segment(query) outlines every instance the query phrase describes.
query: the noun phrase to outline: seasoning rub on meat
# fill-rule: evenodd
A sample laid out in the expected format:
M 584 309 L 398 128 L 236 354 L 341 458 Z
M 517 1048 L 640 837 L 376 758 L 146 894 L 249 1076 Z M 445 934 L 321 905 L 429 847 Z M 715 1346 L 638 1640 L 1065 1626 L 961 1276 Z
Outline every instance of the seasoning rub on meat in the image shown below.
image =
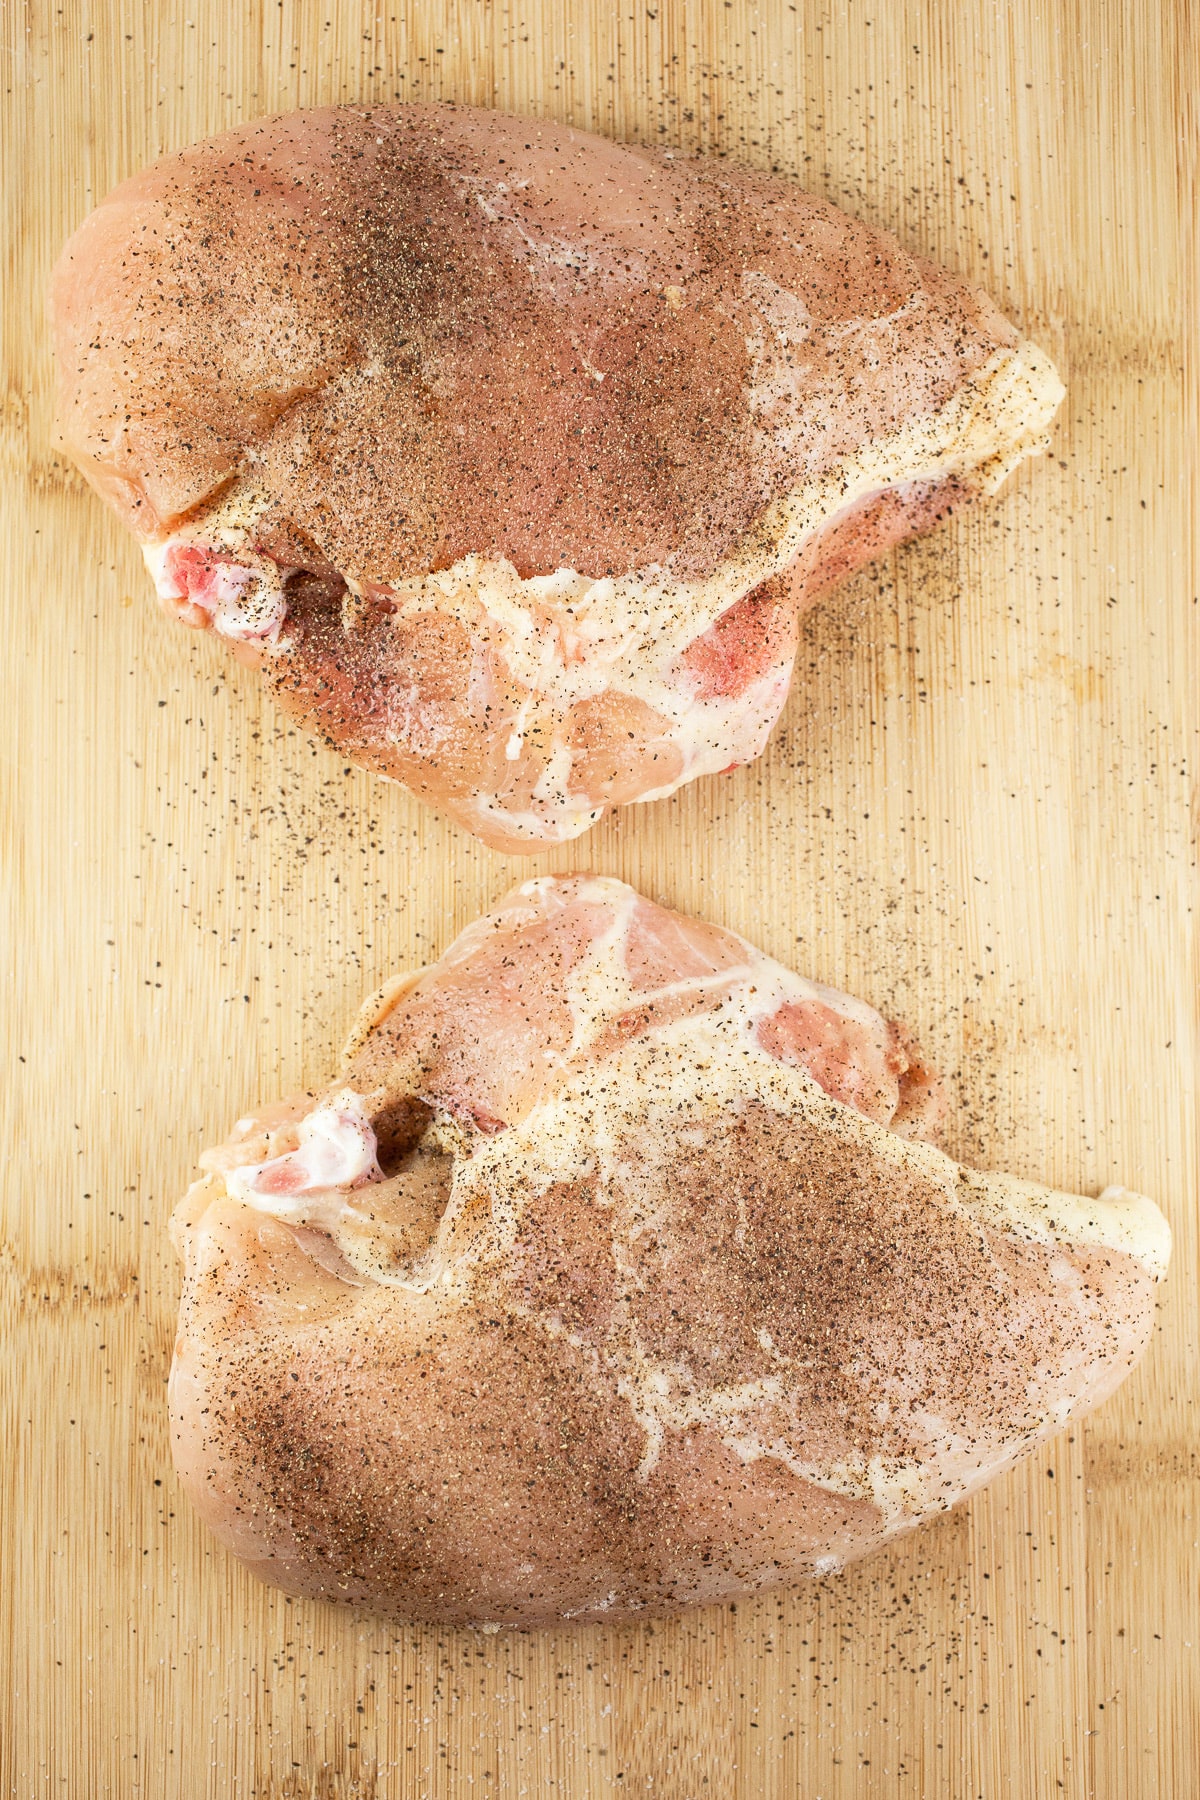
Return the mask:
M 394 983 L 370 1004 L 331 1087 L 244 1119 L 176 1211 L 186 1278 L 170 1391 L 176 1465 L 201 1514 L 246 1564 L 281 1586 L 407 1618 L 520 1624 L 678 1609 L 837 1568 L 959 1500 L 1115 1388 L 1145 1349 L 1171 1241 L 1153 1202 L 1115 1187 L 1093 1200 L 958 1166 L 936 1147 L 939 1087 L 912 1044 L 866 1004 L 797 976 L 730 933 L 663 909 L 617 881 L 582 877 L 530 881 L 460 936 L 436 966 Z
M 337 107 L 258 121 L 164 159 L 119 187 L 84 222 L 63 252 L 53 283 L 62 445 L 140 540 L 164 607 L 185 624 L 210 628 L 263 674 L 284 704 L 348 756 L 408 785 L 493 846 L 528 851 L 580 834 L 612 806 L 656 797 L 760 754 L 789 689 L 800 612 L 837 578 L 970 497 L 991 492 L 1023 456 L 1041 448 L 1063 390 L 1048 359 L 1003 319 L 986 294 L 786 180 L 711 160 L 623 146 L 549 123 L 458 107 Z

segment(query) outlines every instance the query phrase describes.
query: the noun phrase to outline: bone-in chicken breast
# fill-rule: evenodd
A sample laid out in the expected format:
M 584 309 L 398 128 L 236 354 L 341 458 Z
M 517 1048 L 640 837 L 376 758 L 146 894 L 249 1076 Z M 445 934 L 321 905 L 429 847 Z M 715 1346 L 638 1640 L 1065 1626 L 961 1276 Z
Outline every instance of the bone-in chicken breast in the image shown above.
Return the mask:
M 795 975 L 732 934 L 655 906 L 618 881 L 582 877 L 530 881 L 462 935 L 435 967 L 395 982 L 368 1005 L 339 1078 L 324 1092 L 281 1103 L 242 1120 L 175 1214 L 187 1270 L 170 1392 L 177 1470 L 204 1518 L 249 1567 L 287 1588 L 407 1618 L 514 1624 L 633 1615 L 722 1599 L 841 1566 L 954 1503 L 1116 1387 L 1145 1348 L 1169 1251 L 1168 1226 L 1150 1200 L 1115 1188 L 1092 1200 L 957 1166 L 936 1147 L 939 1086 L 911 1043 L 867 1005 Z
M 283 702 L 349 757 L 404 782 L 495 847 L 531 850 L 581 833 L 610 806 L 653 798 L 760 754 L 789 689 L 800 610 L 835 579 L 975 494 L 990 492 L 1025 454 L 1042 447 L 1062 390 L 1049 360 L 1004 320 L 986 295 L 790 182 L 728 165 L 616 144 L 548 123 L 468 109 L 416 106 L 331 108 L 260 121 L 163 160 L 120 187 L 88 217 L 63 252 L 53 282 L 62 444 L 140 540 L 164 606 L 187 625 L 210 627 L 262 671 Z

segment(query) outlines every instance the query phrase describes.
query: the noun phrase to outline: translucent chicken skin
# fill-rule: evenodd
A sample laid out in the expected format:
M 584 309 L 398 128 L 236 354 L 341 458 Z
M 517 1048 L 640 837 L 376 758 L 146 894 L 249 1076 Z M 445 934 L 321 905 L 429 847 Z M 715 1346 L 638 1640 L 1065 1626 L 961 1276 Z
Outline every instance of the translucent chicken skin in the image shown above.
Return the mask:
M 141 541 L 164 607 L 186 624 L 213 629 L 263 672 L 284 703 L 351 758 L 405 783 L 495 847 L 532 850 L 582 832 L 610 806 L 651 798 L 760 754 L 789 689 L 800 611 L 834 580 L 967 498 L 991 491 L 1023 456 L 1041 447 L 1062 391 L 1051 364 L 975 289 L 781 178 L 609 142 L 550 124 L 467 109 L 419 106 L 326 109 L 257 122 L 162 161 L 117 189 L 82 225 L 60 258 L 53 288 L 63 446 Z
M 866 1004 L 799 978 L 729 933 L 662 909 L 614 880 L 531 881 L 461 936 L 434 968 L 395 982 L 368 1004 L 335 1085 L 244 1119 L 178 1208 L 174 1225 L 187 1269 L 170 1393 L 176 1467 L 205 1519 L 248 1566 L 285 1588 L 408 1618 L 517 1625 L 675 1610 L 833 1569 L 954 1503 L 1116 1387 L 1146 1346 L 1171 1240 L 1152 1202 L 1115 1188 L 1093 1201 L 957 1166 L 935 1148 L 939 1088 L 910 1043 Z

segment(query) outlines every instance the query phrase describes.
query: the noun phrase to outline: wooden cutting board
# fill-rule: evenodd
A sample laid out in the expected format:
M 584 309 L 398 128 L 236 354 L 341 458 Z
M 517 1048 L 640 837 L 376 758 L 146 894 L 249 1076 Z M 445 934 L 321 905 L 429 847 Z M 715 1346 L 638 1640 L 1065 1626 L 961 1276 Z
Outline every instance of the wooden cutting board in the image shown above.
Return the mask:
M 371 1800 L 394 1796 L 927 1797 L 1158 1799 L 1200 1793 L 1195 872 L 1189 834 L 1200 662 L 1193 502 L 1196 407 L 1192 220 L 1197 64 L 1190 8 L 1087 0 L 856 0 L 751 6 L 740 0 L 388 0 L 378 6 L 235 0 L 11 2 L 4 10 L 4 476 L 6 821 L 12 914 L 0 1271 L 3 1358 L 0 1792 L 6 1795 Z M 864 1567 L 796 1591 L 650 1626 L 504 1636 L 397 1628 L 282 1599 L 241 1572 L 193 1519 L 172 1477 L 163 1400 L 179 1281 L 165 1223 L 198 1155 L 249 1102 L 322 1079 L 360 996 L 396 968 L 427 960 L 519 875 L 591 865 L 748 934 L 772 953 L 907 1020 L 950 1075 L 955 1153 L 1087 1192 L 1115 1178 L 1158 1197 L 1176 1229 L 1175 1263 L 1151 1354 L 1114 1401 L 974 1502 Z M 794 696 L 764 762 L 615 820 L 579 844 L 525 863 L 495 855 L 289 728 L 213 644 L 165 626 L 133 546 L 53 452 L 43 286 L 61 241 L 111 185 L 159 153 L 260 113 L 333 100 L 454 97 L 777 166 L 980 281 L 1061 365 L 1070 390 L 1052 450 L 990 504 L 864 573 L 808 622 Z

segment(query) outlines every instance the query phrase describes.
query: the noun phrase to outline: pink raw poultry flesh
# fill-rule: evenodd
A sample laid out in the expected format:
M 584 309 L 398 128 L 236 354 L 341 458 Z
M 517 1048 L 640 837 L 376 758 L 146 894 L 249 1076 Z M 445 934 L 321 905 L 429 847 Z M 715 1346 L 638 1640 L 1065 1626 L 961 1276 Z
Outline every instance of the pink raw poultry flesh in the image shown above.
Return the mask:
M 1042 444 L 1062 391 L 1052 367 L 976 289 L 789 182 L 725 164 L 623 146 L 551 124 L 467 109 L 419 106 L 324 109 L 256 122 L 163 160 L 118 188 L 80 227 L 58 263 L 53 290 L 63 445 L 143 544 L 164 605 L 187 624 L 211 627 L 263 672 L 285 704 L 353 759 L 402 781 L 497 848 L 533 849 L 583 832 L 608 806 L 649 799 L 759 754 L 788 693 L 800 611 L 838 577 L 998 481 Z
M 1152 1202 L 1115 1187 L 1093 1201 L 956 1165 L 935 1147 L 938 1086 L 909 1043 L 866 1004 L 799 978 L 729 933 L 654 906 L 617 881 L 583 877 L 530 881 L 462 935 L 434 968 L 395 983 L 368 1005 L 337 1084 L 242 1121 L 175 1215 L 187 1270 L 170 1395 L 179 1474 L 205 1519 L 252 1569 L 287 1588 L 407 1618 L 520 1624 L 678 1609 L 835 1568 L 957 1501 L 1116 1387 L 1145 1348 L 1171 1240 Z

